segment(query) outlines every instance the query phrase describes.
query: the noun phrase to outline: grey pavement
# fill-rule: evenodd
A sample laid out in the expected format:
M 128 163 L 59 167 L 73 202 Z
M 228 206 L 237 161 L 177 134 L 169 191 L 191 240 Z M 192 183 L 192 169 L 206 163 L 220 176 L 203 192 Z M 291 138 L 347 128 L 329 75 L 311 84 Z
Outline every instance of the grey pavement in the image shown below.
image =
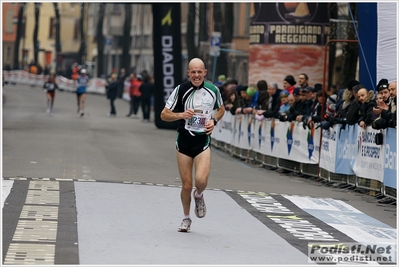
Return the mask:
M 53 116 L 46 115 L 46 100 L 41 88 L 22 85 L 6 86 L 3 91 L 7 98 L 3 106 L 3 150 L 2 187 L 3 265 L 12 265 L 118 265 L 260 265 L 265 266 L 288 265 L 309 265 L 307 254 L 309 242 L 371 242 L 385 244 L 396 244 L 396 206 L 381 204 L 372 196 L 354 191 L 329 187 L 319 182 L 304 178 L 280 173 L 247 163 L 213 147 L 209 188 L 204 192 L 208 210 L 205 218 L 199 219 L 192 215 L 193 223 L 191 233 L 177 233 L 182 217 L 180 198 L 180 184 L 174 145 L 175 130 L 156 129 L 155 124 L 125 117 L 129 107 L 125 100 L 116 100 L 117 118 L 106 117 L 109 110 L 108 102 L 103 95 L 88 95 L 85 117 L 79 117 L 76 111 L 76 96 L 72 93 L 57 91 Z

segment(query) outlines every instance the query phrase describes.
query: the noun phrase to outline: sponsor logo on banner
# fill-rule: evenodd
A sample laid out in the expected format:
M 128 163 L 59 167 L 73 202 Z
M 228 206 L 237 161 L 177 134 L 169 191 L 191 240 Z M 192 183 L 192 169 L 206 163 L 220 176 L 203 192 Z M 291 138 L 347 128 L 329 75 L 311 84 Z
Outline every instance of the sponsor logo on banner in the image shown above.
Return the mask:
M 238 144 L 240 144 L 241 135 L 242 137 L 244 133 L 243 133 L 241 129 L 242 129 L 242 117 L 240 117 L 238 129 Z
M 251 133 L 251 129 L 253 120 L 251 117 L 248 122 L 247 130 L 248 132 L 248 145 L 251 146 L 251 136 L 252 138 Z
M 292 148 L 293 140 L 293 134 L 295 126 L 295 122 L 292 121 L 290 124 L 290 126 L 287 130 L 286 139 L 287 137 L 288 156 L 290 153 Z
M 311 159 L 314 149 L 314 132 L 315 130 L 313 126 L 312 129 L 309 131 L 308 132 L 307 140 L 308 144 L 309 159 Z
M 259 124 L 258 133 L 258 139 L 259 149 L 261 148 L 262 140 L 263 139 L 262 132 L 263 122 L 262 120 Z
M 160 128 L 165 128 L 176 129 L 179 122 L 165 122 L 160 119 L 160 114 L 164 107 L 165 103 L 175 88 L 182 81 L 181 60 L 180 12 L 180 4 L 176 3 L 164 3 L 166 4 L 152 3 L 153 19 L 153 32 L 158 33 L 153 35 L 153 42 L 154 62 L 157 62 L 154 66 L 154 84 L 155 88 L 154 95 L 154 100 L 155 122 L 156 126 Z
M 383 181 L 384 169 L 384 155 L 382 154 L 384 151 L 382 145 L 377 145 L 375 142 L 375 135 L 380 131 L 372 129 L 369 125 L 365 131 L 362 127 L 358 127 L 358 153 L 353 169 L 354 173 L 358 176 L 375 180 Z
M 275 120 L 272 120 L 271 123 L 270 135 L 271 137 L 271 151 L 273 151 L 274 144 L 275 140 L 275 129 L 276 125 Z

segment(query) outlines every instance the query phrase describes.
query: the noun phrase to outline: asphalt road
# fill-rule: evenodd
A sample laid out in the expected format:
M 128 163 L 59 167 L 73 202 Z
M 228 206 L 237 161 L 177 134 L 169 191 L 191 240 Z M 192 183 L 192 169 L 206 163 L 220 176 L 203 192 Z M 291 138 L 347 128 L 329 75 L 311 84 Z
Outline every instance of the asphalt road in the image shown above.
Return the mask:
M 61 202 L 78 207 L 70 213 L 78 219 L 74 229 L 79 249 L 69 251 L 70 255 L 76 255 L 68 260 L 59 256 L 55 263 L 105 264 L 130 264 L 134 262 L 145 264 L 153 263 L 196 264 L 188 259 L 178 261 L 169 246 L 153 257 L 153 261 L 116 257 L 121 261 L 99 251 L 118 252 L 110 239 L 118 242 L 124 235 L 117 237 L 114 233 L 102 236 L 114 249 L 102 247 L 90 251 L 93 236 L 86 235 L 92 227 L 92 221 L 97 215 L 87 203 L 101 207 L 108 216 L 98 218 L 106 221 L 126 213 L 125 200 L 140 204 L 136 215 L 143 219 L 146 211 L 152 214 L 160 213 L 159 201 L 150 206 L 148 202 L 159 194 L 171 205 L 172 217 L 167 219 L 174 234 L 180 222 L 181 212 L 178 187 L 180 183 L 174 144 L 175 130 L 157 129 L 153 122 L 142 122 L 141 118 L 135 119 L 125 117 L 130 105 L 124 100 L 116 100 L 117 117 L 107 117 L 110 108 L 105 96 L 93 94 L 87 95 L 85 116 L 81 117 L 77 114 L 76 95 L 68 92 L 57 92 L 53 112 L 50 117 L 46 112 L 46 97 L 41 88 L 22 85 L 5 85 L 3 92 L 6 100 L 3 106 L 3 153 L 3 194 L 8 195 L 4 188 L 12 180 L 10 197 L 5 201 L 3 227 L 3 261 L 14 241 L 13 236 L 26 197 L 33 185 L 47 192 L 54 190 L 59 192 L 61 210 Z M 211 205 L 215 205 L 214 213 L 222 215 L 226 208 L 217 206 L 228 198 L 242 208 L 233 206 L 231 210 L 247 210 L 252 216 L 236 217 L 241 224 L 233 231 L 240 232 L 243 224 L 261 227 L 255 223 L 261 221 L 263 228 L 269 228 L 280 237 L 273 242 L 283 239 L 296 249 L 293 255 L 299 250 L 303 256 L 302 244 L 280 233 L 260 217 L 245 194 L 264 195 L 275 195 L 274 199 L 292 206 L 291 210 L 299 209 L 302 196 L 308 199 L 331 199 L 352 207 L 368 219 L 362 220 L 354 216 L 358 223 L 374 220 L 375 225 L 383 224 L 394 229 L 396 239 L 396 206 L 377 203 L 378 199 L 363 193 L 329 187 L 319 182 L 293 175 L 280 173 L 247 163 L 213 147 L 212 162 L 208 188 Z M 226 261 L 229 256 L 207 261 L 204 264 L 263 264 L 286 264 L 295 263 L 299 256 L 282 261 L 270 258 L 269 263 L 260 251 L 249 258 L 238 256 Z M 335 229 L 336 236 L 347 242 L 357 240 L 344 231 Z M 235 221 L 235 214 L 224 214 L 229 221 Z M 126 225 L 117 226 L 113 226 L 121 232 L 126 231 Z M 59 213 L 59 221 L 57 242 L 59 242 L 61 222 Z M 211 231 L 215 228 L 204 224 L 203 228 Z M 139 191 L 143 194 L 140 198 L 132 197 L 133 192 L 136 197 Z M 238 251 L 247 249 L 250 244 L 245 244 Z M 71 199 L 67 198 L 69 191 L 75 194 Z M 107 255 L 97 263 L 100 254 Z M 117 222 L 133 219 L 122 217 Z M 56 258 L 63 253 L 55 250 Z M 306 263 L 306 259 L 299 259 L 300 264 Z M 206 252 L 213 256 L 212 249 Z M 154 220 L 150 217 L 146 222 Z M 232 205 L 227 201 L 226 206 Z M 318 223 L 324 221 L 319 218 Z

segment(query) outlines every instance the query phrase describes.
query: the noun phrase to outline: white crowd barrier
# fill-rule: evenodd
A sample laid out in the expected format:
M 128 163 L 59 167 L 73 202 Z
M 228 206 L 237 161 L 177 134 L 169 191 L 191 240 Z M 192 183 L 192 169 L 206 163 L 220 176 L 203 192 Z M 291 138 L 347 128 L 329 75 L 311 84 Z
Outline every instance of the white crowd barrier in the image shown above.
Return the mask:
M 338 181 L 349 183 L 353 182 L 355 186 L 380 190 L 386 193 L 387 189 L 395 191 L 388 196 L 396 198 L 397 157 L 396 150 L 396 128 L 383 129 L 384 143 L 378 146 L 375 142 L 375 135 L 380 132 L 369 127 L 364 129 L 355 125 L 347 125 L 343 127 L 338 123 L 328 130 L 303 128 L 302 122 L 282 122 L 276 119 L 267 119 L 258 122 L 252 115 L 244 115 L 240 114 L 234 115 L 227 111 L 212 134 L 212 138 L 216 141 L 216 146 L 220 146 L 241 157 L 247 157 L 254 151 L 258 157 L 254 160 L 264 161 L 260 157 L 268 157 L 270 165 L 293 170 L 292 167 L 284 167 L 280 162 L 292 162 L 291 166 L 302 166 L 296 167 L 296 171 L 313 170 L 309 174 L 323 178 L 322 172 L 329 172 L 328 177 L 324 177 L 332 180 L 341 177 Z
M 42 87 L 47 79 L 48 75 L 39 74 L 41 75 L 32 74 L 22 70 L 15 70 L 11 71 L 3 71 L 3 77 L 4 81 L 12 83 L 24 84 L 38 86 Z M 97 78 L 90 78 L 90 84 L 87 88 L 87 93 L 92 93 L 105 94 L 106 90 L 104 85 L 106 81 L 105 79 Z M 57 76 L 56 78 L 57 84 L 58 82 L 59 89 L 72 92 L 76 91 L 76 87 L 72 79 L 68 79 L 62 76 Z

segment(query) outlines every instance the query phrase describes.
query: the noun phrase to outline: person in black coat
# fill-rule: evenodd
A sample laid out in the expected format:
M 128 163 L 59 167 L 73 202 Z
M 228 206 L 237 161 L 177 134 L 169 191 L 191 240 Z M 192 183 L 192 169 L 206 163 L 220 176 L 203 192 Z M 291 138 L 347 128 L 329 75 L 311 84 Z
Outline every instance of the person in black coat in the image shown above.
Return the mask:
M 143 122 L 145 121 L 150 122 L 151 103 L 151 99 L 154 93 L 155 89 L 154 85 L 153 84 L 149 79 L 145 79 L 143 83 L 140 85 L 139 90 L 141 93 L 141 104 L 143 115 Z
M 257 110 L 255 114 L 262 115 L 266 118 L 279 118 L 279 111 L 281 103 L 280 95 L 281 91 L 276 85 L 269 84 L 268 87 L 267 92 L 269 96 L 268 101 L 265 105 L 266 110 L 265 111 L 261 110 Z
M 359 121 L 362 110 L 361 109 L 362 105 L 359 101 L 358 96 L 357 94 L 360 89 L 365 88 L 365 86 L 361 84 L 357 84 L 359 85 L 355 85 L 352 89 L 353 93 L 350 99 L 350 102 L 347 108 L 345 113 L 346 123 L 349 125 L 353 125 L 358 123 Z
M 295 120 L 299 122 L 304 122 L 305 125 L 306 123 L 306 121 L 305 120 L 311 115 L 313 103 L 313 99 L 312 92 L 313 88 L 309 87 L 303 88 L 305 89 L 300 89 L 301 99 L 302 103 L 300 106 L 298 111 L 299 115 L 296 116 Z
M 301 114 L 298 112 L 303 108 L 301 107 L 303 104 L 302 97 L 300 93 L 300 88 L 298 87 L 294 89 L 293 94 L 295 101 L 293 105 L 294 106 L 291 106 L 287 114 L 279 117 L 280 121 L 296 121 L 296 117 Z
M 118 95 L 118 85 L 117 74 L 115 73 L 111 74 L 111 75 L 109 83 L 106 85 L 107 95 L 107 99 L 111 100 L 110 101 L 110 109 L 111 107 L 110 113 L 107 114 L 107 116 L 115 117 L 116 115 L 116 110 L 114 102 Z
M 368 126 L 370 126 L 373 120 L 373 113 L 374 115 L 373 108 L 377 106 L 375 98 L 374 93 L 371 89 L 369 92 L 366 88 L 360 88 L 358 92 L 358 97 L 361 104 L 360 109 L 361 112 L 358 121 L 359 126 L 365 129 Z

